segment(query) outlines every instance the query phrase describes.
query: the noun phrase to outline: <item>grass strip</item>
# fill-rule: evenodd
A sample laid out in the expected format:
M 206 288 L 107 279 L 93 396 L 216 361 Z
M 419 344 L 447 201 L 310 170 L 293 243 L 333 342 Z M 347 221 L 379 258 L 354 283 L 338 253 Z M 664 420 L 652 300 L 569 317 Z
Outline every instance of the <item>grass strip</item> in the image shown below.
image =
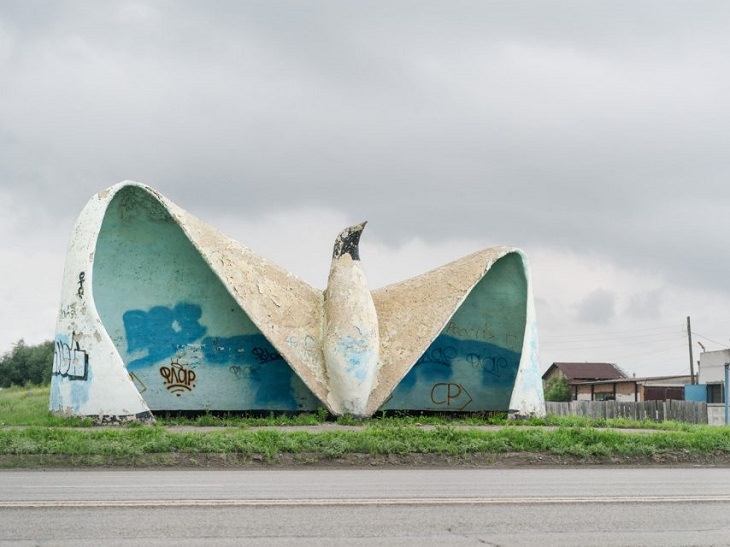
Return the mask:
M 645 456 L 670 451 L 686 451 L 692 453 L 730 453 L 730 429 L 709 427 L 687 432 L 626 433 L 588 428 L 562 427 L 556 429 L 509 427 L 494 431 L 448 427 L 425 429 L 413 426 L 399 427 L 365 427 L 355 431 L 291 432 L 263 429 L 229 429 L 205 432 L 174 432 L 161 427 L 145 427 L 110 429 L 78 429 L 31 427 L 24 429 L 0 428 L 0 455 L 49 455 L 133 457 L 144 454 L 178 453 L 225 453 L 247 455 L 262 455 L 269 459 L 280 453 L 317 453 L 333 459 L 348 454 L 438 454 L 456 456 L 478 453 L 535 452 L 583 457 L 596 456 Z

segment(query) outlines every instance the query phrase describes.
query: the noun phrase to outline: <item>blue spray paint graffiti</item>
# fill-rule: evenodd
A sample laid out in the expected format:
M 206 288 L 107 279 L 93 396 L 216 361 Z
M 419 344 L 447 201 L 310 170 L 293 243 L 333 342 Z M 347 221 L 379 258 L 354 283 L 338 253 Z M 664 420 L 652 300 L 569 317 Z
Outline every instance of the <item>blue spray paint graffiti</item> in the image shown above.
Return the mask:
M 293 372 L 289 365 L 283 361 L 276 361 L 265 366 L 255 365 L 251 371 L 251 376 L 255 381 L 255 387 L 256 391 L 255 402 L 260 409 L 273 408 L 283 408 L 289 410 L 296 410 L 298 406 L 292 382 Z M 297 382 L 301 384 L 300 380 L 296 377 Z
M 191 392 L 206 369 L 196 367 L 227 365 L 236 381 L 252 392 L 255 405 L 262 409 L 298 410 L 297 390 L 312 395 L 282 357 L 262 334 L 237 335 L 229 337 L 205 336 L 208 328 L 201 324 L 202 311 L 199 305 L 188 303 L 181 303 L 172 308 L 157 305 L 148 311 L 130 310 L 123 314 L 123 321 L 126 333 L 128 354 L 144 351 L 147 355 L 131 360 L 127 365 L 127 370 L 138 378 L 143 377 L 152 366 L 162 377 L 168 391 L 178 397 Z M 198 355 L 196 359 L 188 364 L 180 363 L 174 356 L 181 351 L 187 351 L 189 355 Z M 157 370 L 161 360 L 163 365 Z
M 93 370 L 89 368 L 87 375 L 86 381 L 82 382 L 73 382 L 71 385 L 71 399 L 74 410 L 77 413 L 81 411 L 82 406 L 88 402 L 89 398 L 89 390 L 92 384 L 93 376 Z
M 365 380 L 369 372 L 369 367 L 374 355 L 372 351 L 368 350 L 369 340 L 360 338 L 346 337 L 342 339 L 337 348 L 337 352 L 343 354 L 346 360 L 346 372 L 361 382 Z
M 384 408 L 404 408 L 430 410 L 469 410 L 473 401 L 477 400 L 488 409 L 498 409 L 507 404 L 518 368 L 520 359 L 520 354 L 489 343 L 475 340 L 465 340 L 442 334 L 429 347 L 399 384 Z M 483 397 L 482 394 L 491 394 L 491 397 Z
M 62 405 L 61 384 L 66 381 L 70 381 L 71 396 L 70 401 L 74 412 L 80 412 L 82 406 L 88 402 L 91 383 L 93 372 L 89 365 L 89 354 L 81 346 L 77 339 L 77 335 L 74 331 L 71 336 L 65 335 L 57 335 L 55 343 L 52 371 L 50 404 L 52 409 L 63 411 Z
M 128 370 L 149 365 L 171 356 L 182 346 L 193 343 L 205 334 L 207 329 L 199 323 L 202 313 L 200 306 L 187 303 L 179 303 L 172 309 L 161 306 L 152 307 L 148 312 L 140 310 L 131 310 L 124 313 L 123 319 L 127 340 L 127 352 L 131 354 L 138 351 L 146 350 L 148 355 L 134 360 L 127 365 Z
M 246 380 L 255 392 L 255 403 L 262 408 L 281 408 L 289 410 L 296 410 L 298 406 L 292 380 L 300 381 L 295 377 L 292 369 L 262 334 L 242 335 L 225 338 L 206 337 L 201 343 L 202 352 L 208 363 L 221 365 L 232 364 L 239 367 L 235 369 L 237 377 L 245 373 Z
M 283 359 L 263 335 L 259 334 L 252 335 L 240 335 L 226 338 L 220 337 L 207 337 L 201 341 L 201 349 L 206 360 L 212 364 L 244 364 L 253 360 L 258 363 L 265 363 Z

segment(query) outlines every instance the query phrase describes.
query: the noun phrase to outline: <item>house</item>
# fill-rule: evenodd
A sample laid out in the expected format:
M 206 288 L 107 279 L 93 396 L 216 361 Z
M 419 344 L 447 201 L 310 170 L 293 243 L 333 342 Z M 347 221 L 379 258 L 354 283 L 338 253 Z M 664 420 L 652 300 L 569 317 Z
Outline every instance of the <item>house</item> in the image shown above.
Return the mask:
M 577 363 L 557 362 L 552 364 L 542 376 L 544 382 L 546 383 L 554 377 L 561 376 L 567 380 L 571 391 L 571 398 L 574 400 L 580 399 L 591 400 L 604 400 L 602 399 L 592 399 L 591 394 L 595 394 L 595 389 L 589 392 L 589 397 L 585 398 L 584 388 L 579 388 L 579 386 L 588 382 L 594 382 L 606 380 L 618 380 L 627 378 L 626 374 L 618 367 L 614 364 L 610 363 L 587 363 L 589 362 Z M 609 390 L 598 390 L 603 393 Z M 608 395 L 604 398 L 608 399 Z
M 635 377 L 579 383 L 575 385 L 574 399 L 579 400 L 597 401 L 612 400 L 624 402 L 638 402 L 658 400 L 685 400 L 685 386 L 691 383 L 692 375 L 677 375 L 673 376 L 645 377 L 639 378 Z

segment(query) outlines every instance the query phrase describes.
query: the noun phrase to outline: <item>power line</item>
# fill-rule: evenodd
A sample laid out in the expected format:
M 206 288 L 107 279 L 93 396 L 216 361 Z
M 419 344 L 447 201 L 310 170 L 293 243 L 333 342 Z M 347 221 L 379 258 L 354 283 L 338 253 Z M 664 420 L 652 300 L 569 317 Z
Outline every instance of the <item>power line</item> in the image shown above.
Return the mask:
M 727 343 L 729 342 L 719 342 L 710 338 L 707 337 L 699 333 L 697 333 L 693 331 L 692 334 L 698 337 L 708 341 L 719 345 L 723 347 L 723 348 L 727 348 L 729 344 Z
M 679 351 L 687 347 L 683 344 L 679 344 L 681 345 L 668 346 L 661 349 L 657 349 L 645 351 L 640 353 L 625 354 L 619 355 L 625 359 L 630 359 L 638 357 L 642 357 L 648 355 L 653 355 L 665 353 L 672 351 Z
M 644 338 L 633 340 L 629 340 L 617 338 L 609 338 L 601 340 L 567 340 L 560 342 L 541 341 L 541 346 L 545 346 L 553 348 L 559 348 L 574 349 L 598 347 L 625 346 L 645 346 L 649 344 L 655 345 L 680 339 L 682 337 L 675 335 L 670 336 L 664 336 L 660 338 L 651 338 L 653 339 Z
M 555 354 L 562 352 L 574 355 L 579 352 L 608 355 L 602 359 L 621 363 L 625 366 L 630 363 L 632 367 L 641 368 L 646 365 L 641 363 L 649 356 L 650 361 L 664 362 L 664 367 L 672 362 L 675 369 L 678 365 L 678 356 L 686 351 L 687 330 L 685 325 L 676 324 L 651 327 L 598 332 L 561 334 L 553 336 L 540 336 L 540 351 Z M 682 366 L 682 375 L 686 372 L 686 366 Z
M 586 333 L 574 333 L 562 335 L 549 336 L 540 338 L 580 337 L 591 336 L 597 336 L 601 337 L 613 335 L 630 334 L 635 334 L 644 331 L 673 329 L 671 330 L 674 331 L 683 333 L 685 332 L 684 328 L 676 325 L 666 326 L 644 328 L 619 331 L 609 331 Z
M 622 338 L 612 337 L 576 340 L 561 340 L 557 341 L 548 339 L 541 338 L 541 345 L 553 347 L 568 347 L 574 344 L 599 343 L 609 343 L 612 345 L 632 345 L 652 343 L 658 343 L 675 340 L 683 337 L 681 333 L 668 333 L 664 334 L 621 337 Z

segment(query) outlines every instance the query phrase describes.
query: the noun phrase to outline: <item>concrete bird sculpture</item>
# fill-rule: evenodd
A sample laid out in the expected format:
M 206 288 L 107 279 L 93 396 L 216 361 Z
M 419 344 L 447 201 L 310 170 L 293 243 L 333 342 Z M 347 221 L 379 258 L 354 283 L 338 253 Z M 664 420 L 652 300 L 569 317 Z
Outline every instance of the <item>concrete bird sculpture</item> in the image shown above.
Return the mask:
M 330 387 L 329 406 L 341 414 L 364 415 L 378 365 L 379 343 L 377 312 L 359 258 L 359 242 L 365 222 L 348 228 L 339 235 L 335 243 L 327 287 L 324 294 L 324 336 L 323 347 L 324 359 Z
M 463 411 L 504 410 L 526 415 L 543 414 L 544 410 L 529 273 L 523 252 L 505 246 L 484 250 L 411 279 L 371 291 L 360 263 L 359 243 L 365 222 L 348 228 L 336 238 L 326 290 L 319 291 L 170 202 L 148 186 L 127 181 L 95 194 L 79 216 L 68 248 L 57 327 L 50 407 L 56 413 L 97 416 L 101 421 L 151 418 L 153 412 L 182 410 L 205 411 L 312 411 L 323 405 L 335 415 L 369 416 L 379 410 Z

